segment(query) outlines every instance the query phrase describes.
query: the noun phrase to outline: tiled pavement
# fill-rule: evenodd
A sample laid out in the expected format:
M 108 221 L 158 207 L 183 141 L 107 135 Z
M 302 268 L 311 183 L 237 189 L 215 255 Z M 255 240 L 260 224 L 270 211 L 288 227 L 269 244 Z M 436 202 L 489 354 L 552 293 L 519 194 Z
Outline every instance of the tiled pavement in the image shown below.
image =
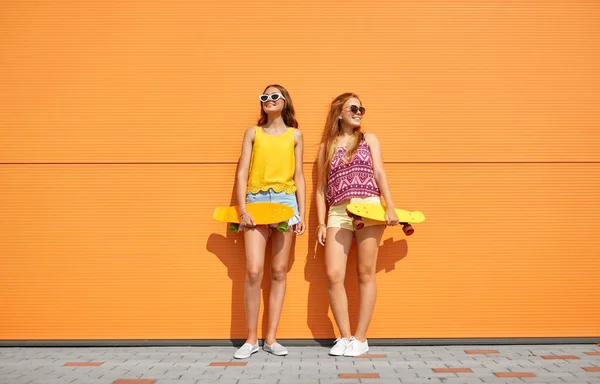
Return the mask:
M 63 384 L 70 383 L 93 384 L 185 384 L 208 383 L 236 384 L 251 383 L 306 384 L 353 383 L 445 383 L 449 384 L 516 383 L 557 383 L 600 384 L 600 346 L 593 344 L 572 345 L 518 345 L 474 346 L 372 346 L 369 355 L 358 358 L 328 357 L 328 348 L 319 346 L 307 347 L 289 347 L 290 353 L 287 357 L 272 356 L 261 350 L 248 359 L 237 361 L 232 358 L 234 347 L 0 347 L 0 384 Z

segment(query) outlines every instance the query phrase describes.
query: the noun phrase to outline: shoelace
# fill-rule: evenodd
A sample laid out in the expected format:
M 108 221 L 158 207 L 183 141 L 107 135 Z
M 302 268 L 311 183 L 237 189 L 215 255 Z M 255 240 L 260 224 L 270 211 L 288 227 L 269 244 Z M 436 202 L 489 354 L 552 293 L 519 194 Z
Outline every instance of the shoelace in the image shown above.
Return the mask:
M 347 348 L 349 348 L 354 349 L 356 345 L 356 341 L 357 341 L 353 335 L 350 339 L 348 345 L 347 343 Z

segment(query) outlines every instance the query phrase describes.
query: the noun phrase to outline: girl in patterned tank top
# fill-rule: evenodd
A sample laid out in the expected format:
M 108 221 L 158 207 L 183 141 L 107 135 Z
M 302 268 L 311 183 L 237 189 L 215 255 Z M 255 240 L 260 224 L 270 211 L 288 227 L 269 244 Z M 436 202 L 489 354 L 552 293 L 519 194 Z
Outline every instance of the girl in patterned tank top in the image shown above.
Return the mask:
M 246 343 L 234 353 L 234 358 L 247 358 L 259 350 L 257 335 L 261 284 L 263 277 L 266 245 L 270 236 L 272 240 L 271 283 L 269 303 L 268 324 L 263 345 L 264 350 L 275 355 L 283 356 L 288 354 L 288 350 L 276 341 L 276 333 L 284 300 L 289 259 L 294 236 L 302 234 L 305 230 L 304 218 L 305 206 L 305 184 L 302 167 L 303 161 L 303 138 L 294 115 L 294 109 L 290 95 L 284 87 L 275 84 L 267 87 L 260 96 L 261 108 L 261 116 L 256 126 L 247 129 L 244 135 L 237 176 L 237 199 L 240 212 L 240 225 L 243 229 L 246 255 L 245 306 L 248 335 Z M 273 202 L 288 205 L 294 209 L 295 214 L 288 222 L 290 230 L 286 232 L 273 231 L 267 226 L 256 225 L 251 214 L 246 210 L 246 203 Z
M 346 214 L 345 209 L 350 202 L 364 202 L 380 204 L 380 194 L 384 197 L 386 204 L 386 225 L 397 225 L 399 220 L 395 210 L 383 165 L 379 143 L 375 135 L 361 132 L 361 121 L 366 111 L 357 95 L 350 93 L 343 93 L 332 102 L 328 115 L 318 156 L 318 184 L 316 194 L 317 212 L 319 223 L 317 230 L 317 239 L 325 248 L 325 260 L 330 304 L 336 323 L 341 334 L 330 351 L 330 355 L 357 356 L 365 353 L 369 350 L 366 335 L 368 326 L 373 313 L 376 296 L 376 263 L 379 245 L 383 235 L 385 225 L 364 219 L 365 227 L 359 231 L 354 231 L 351 218 Z M 353 337 L 350 326 L 347 297 L 344 285 L 347 258 L 354 237 L 356 239 L 359 288 L 359 310 L 357 326 Z

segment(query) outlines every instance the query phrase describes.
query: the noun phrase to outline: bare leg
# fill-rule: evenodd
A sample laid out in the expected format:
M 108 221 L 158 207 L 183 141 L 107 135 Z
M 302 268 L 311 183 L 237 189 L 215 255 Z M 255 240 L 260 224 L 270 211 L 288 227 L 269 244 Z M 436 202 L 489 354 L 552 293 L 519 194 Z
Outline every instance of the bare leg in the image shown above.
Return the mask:
M 342 337 L 348 339 L 351 337 L 351 333 L 348 310 L 348 304 L 346 292 L 344 284 L 347 261 L 353 238 L 353 232 L 347 229 L 339 228 L 328 228 L 325 245 L 325 261 L 328 284 L 328 291 L 331 308 L 337 325 Z
M 373 314 L 377 294 L 376 281 L 376 264 L 380 241 L 381 241 L 385 227 L 384 225 L 377 225 L 363 228 L 362 230 L 356 231 L 357 245 L 357 269 L 359 284 L 359 317 L 355 334 L 355 338 L 362 342 L 366 341 L 366 333 Z
M 264 262 L 265 252 L 269 231 L 267 227 L 263 226 L 259 226 L 244 231 L 246 258 L 245 304 L 246 318 L 248 337 L 246 342 L 254 345 L 257 340 L 257 333 L 258 319 L 260 304 L 260 292 L 264 269 Z
M 266 343 L 271 345 L 276 342 L 276 334 L 282 309 L 285 296 L 287 274 L 288 270 L 290 253 L 294 237 L 294 232 L 290 230 L 286 232 L 280 232 L 274 231 L 272 237 L 272 248 L 273 256 L 271 264 L 271 287 L 269 301 L 268 325 L 265 340 Z

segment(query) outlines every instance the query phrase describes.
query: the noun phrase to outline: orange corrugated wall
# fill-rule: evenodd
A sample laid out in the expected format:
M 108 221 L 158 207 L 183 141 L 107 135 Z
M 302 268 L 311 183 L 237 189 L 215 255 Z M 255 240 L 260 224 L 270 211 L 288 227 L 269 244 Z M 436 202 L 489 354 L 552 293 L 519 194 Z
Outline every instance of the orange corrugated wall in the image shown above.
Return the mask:
M 378 302 L 368 337 L 377 338 L 579 337 L 600 335 L 600 235 L 600 28 L 600 3 L 593 1 L 506 1 L 382 2 L 315 0 L 270 2 L 236 1 L 131 0 L 94 2 L 27 0 L 0 2 L 0 340 L 95 339 L 224 339 L 245 337 L 243 302 L 244 260 L 242 238 L 210 218 L 214 207 L 234 202 L 234 175 L 244 130 L 255 122 L 259 111 L 258 95 L 266 84 L 277 82 L 290 89 L 305 140 L 305 167 L 309 202 L 307 235 L 297 238 L 278 338 L 334 338 L 334 327 L 327 301 L 322 249 L 316 245 L 314 191 L 316 154 L 328 105 L 335 96 L 346 91 L 358 92 L 366 108 L 365 129 L 378 135 L 397 207 L 423 211 L 428 219 L 407 239 L 398 228 L 386 230 L 378 264 Z M 357 287 L 350 281 L 347 289 L 355 304 Z

